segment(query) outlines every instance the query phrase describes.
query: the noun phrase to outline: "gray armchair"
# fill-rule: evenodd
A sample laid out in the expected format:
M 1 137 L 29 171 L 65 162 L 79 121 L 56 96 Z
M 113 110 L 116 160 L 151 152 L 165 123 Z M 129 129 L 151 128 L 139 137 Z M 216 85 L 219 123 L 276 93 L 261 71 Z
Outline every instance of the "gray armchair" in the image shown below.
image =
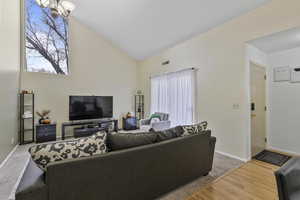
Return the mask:
M 164 130 L 170 128 L 171 124 L 171 121 L 169 121 L 169 114 L 165 113 L 164 113 L 155 112 L 155 115 L 159 115 L 161 121 L 153 123 L 151 123 L 151 118 L 145 119 L 140 120 L 140 129 L 148 131 L 148 130 L 153 129 L 156 131 Z
M 300 198 L 300 158 L 293 158 L 290 160 L 282 167 L 277 171 L 275 173 L 277 184 L 279 199 L 280 200 L 299 200 Z

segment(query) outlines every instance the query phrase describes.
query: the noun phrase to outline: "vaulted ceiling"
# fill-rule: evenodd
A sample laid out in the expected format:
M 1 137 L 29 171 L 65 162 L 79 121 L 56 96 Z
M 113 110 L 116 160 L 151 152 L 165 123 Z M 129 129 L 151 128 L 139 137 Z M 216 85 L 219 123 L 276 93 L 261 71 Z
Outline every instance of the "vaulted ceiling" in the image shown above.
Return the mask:
M 142 60 L 178 43 L 190 38 L 197 34 L 205 32 L 212 28 L 221 24 L 233 18 L 243 14 L 271 0 L 75 0 L 76 6 L 74 13 L 75 18 L 84 23 L 103 36 L 137 60 Z

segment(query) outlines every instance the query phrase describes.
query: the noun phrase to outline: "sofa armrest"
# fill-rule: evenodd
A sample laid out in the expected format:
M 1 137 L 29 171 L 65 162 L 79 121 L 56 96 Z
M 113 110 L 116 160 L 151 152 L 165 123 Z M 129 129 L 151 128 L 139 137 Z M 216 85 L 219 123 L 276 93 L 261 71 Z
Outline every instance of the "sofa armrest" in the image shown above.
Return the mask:
M 162 130 L 169 129 L 171 125 L 171 121 L 160 121 L 158 122 L 152 123 L 150 126 L 150 128 L 152 128 L 156 131 L 160 131 Z
M 300 185 L 300 158 L 295 157 L 291 159 L 277 171 L 275 173 L 277 185 L 278 193 L 280 199 L 289 199 L 293 194 L 298 192 L 298 189 Z M 297 200 L 300 196 L 295 196 Z
M 209 156 L 209 163 L 210 163 L 209 167 L 209 171 L 211 171 L 213 166 L 213 162 L 215 150 L 216 138 L 216 137 L 211 136 L 209 142 L 210 149 Z

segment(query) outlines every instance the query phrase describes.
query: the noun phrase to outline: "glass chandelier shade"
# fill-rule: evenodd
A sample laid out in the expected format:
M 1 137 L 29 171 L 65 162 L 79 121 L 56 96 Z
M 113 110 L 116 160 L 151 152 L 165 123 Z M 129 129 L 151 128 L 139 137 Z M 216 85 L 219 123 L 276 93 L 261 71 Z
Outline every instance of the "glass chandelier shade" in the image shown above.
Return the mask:
M 73 10 L 75 9 L 75 5 L 71 2 L 67 1 L 62 1 L 60 4 L 59 2 L 58 9 L 59 14 L 65 16 L 63 17 L 68 17 Z
M 36 0 L 36 1 L 39 6 L 44 8 L 49 6 L 50 2 L 50 0 Z
M 72 2 L 64 0 L 36 0 L 36 1 L 39 6 L 43 8 L 47 7 L 51 9 L 51 13 L 53 17 L 58 17 L 56 16 L 60 15 L 64 17 L 68 17 L 75 8 L 75 6 Z

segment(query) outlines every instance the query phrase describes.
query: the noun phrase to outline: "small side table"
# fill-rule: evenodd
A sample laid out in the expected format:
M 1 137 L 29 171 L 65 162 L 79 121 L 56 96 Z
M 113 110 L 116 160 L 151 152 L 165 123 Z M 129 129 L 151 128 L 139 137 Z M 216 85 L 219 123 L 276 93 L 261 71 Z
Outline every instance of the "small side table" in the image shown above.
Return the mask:
M 36 125 L 36 142 L 39 143 L 53 141 L 57 140 L 56 139 L 56 124 L 54 123 L 52 124 L 40 124 Z

